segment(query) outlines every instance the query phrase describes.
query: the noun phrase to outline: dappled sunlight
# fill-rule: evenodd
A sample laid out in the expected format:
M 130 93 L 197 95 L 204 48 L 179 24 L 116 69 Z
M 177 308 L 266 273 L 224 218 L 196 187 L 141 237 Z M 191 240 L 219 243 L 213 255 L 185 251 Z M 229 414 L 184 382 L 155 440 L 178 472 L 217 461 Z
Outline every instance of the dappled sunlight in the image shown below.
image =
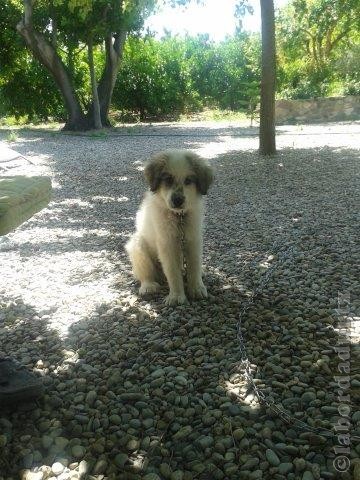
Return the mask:
M 218 142 L 206 141 L 201 143 L 195 142 L 199 145 L 194 150 L 200 155 L 206 158 L 213 158 L 232 151 L 246 149 L 257 149 L 257 140 L 251 137 L 240 138 L 224 137 L 218 137 Z
M 11 237 L 13 242 L 8 242 L 4 241 L 0 243 L 0 252 L 14 250 L 14 241 L 16 242 L 17 246 L 22 245 L 32 245 L 34 250 L 30 255 L 34 254 L 34 252 L 46 252 L 46 250 L 72 250 L 82 249 L 84 245 L 91 241 L 96 245 L 98 239 L 103 239 L 106 246 L 106 239 L 110 236 L 110 231 L 100 228 L 96 229 L 92 228 L 64 228 L 66 227 L 53 228 L 39 227 L 31 228 L 31 233 L 29 236 L 29 230 L 19 230 L 16 235 Z M 78 220 L 69 218 L 67 221 L 68 225 L 72 223 L 77 224 Z M 52 221 L 59 219 L 55 214 L 49 217 Z M 123 236 L 124 232 L 118 232 L 118 236 Z M 76 239 L 80 240 L 76 246 Z
M 360 344 L 360 317 L 349 311 L 348 314 L 342 315 L 341 321 L 339 325 L 334 327 L 334 331 L 340 336 L 344 337 L 349 345 L 355 346 Z
M 241 374 L 233 374 L 230 378 L 230 380 L 224 382 L 225 389 L 228 394 L 230 398 L 236 399 L 239 403 L 250 407 L 253 409 L 260 409 L 260 404 L 257 397 L 249 388 L 248 382 L 245 380 Z M 262 385 L 265 387 L 265 384 Z
M 116 277 L 119 272 L 115 272 L 113 263 L 108 259 L 105 251 L 91 252 L 75 251 L 56 254 L 57 253 L 29 256 L 19 261 L 19 265 L 12 275 L 3 276 L 0 283 L 1 290 L 6 294 L 16 295 L 22 295 L 24 302 L 35 305 L 38 310 L 44 314 L 52 313 L 48 324 L 60 327 L 62 335 L 66 333 L 71 324 L 88 316 L 101 304 L 112 302 L 119 294 L 113 287 Z M 109 272 L 106 276 L 99 272 Z M 36 282 L 33 282 L 34 274 L 36 275 Z
M 319 457 L 329 455 L 332 445 L 320 434 L 310 440 L 259 403 L 246 378 L 237 332 L 240 308 L 255 294 L 262 278 L 277 267 L 241 321 L 247 357 L 257 388 L 296 417 L 314 425 L 329 425 L 330 417 L 336 398 L 331 383 L 336 366 L 330 347 L 342 338 L 331 317 L 336 306 L 336 291 L 342 287 L 341 278 L 356 270 L 352 261 L 344 262 L 344 249 L 354 255 L 353 245 L 347 244 L 353 197 L 342 201 L 342 184 L 353 190 L 352 164 L 341 164 L 346 155 L 355 162 L 356 150 L 320 147 L 316 150 L 284 148 L 274 161 L 257 156 L 257 137 L 231 136 L 230 126 L 220 132 L 214 124 L 209 136 L 194 136 L 184 128 L 181 136 L 143 137 L 111 135 L 94 143 L 92 138 L 61 136 L 30 145 L 43 156 L 51 151 L 51 177 L 59 185 L 49 206 L 13 233 L 1 239 L 0 316 L 1 349 L 43 378 L 46 389 L 44 398 L 33 408 L 15 409 L 4 414 L 11 420 L 12 430 L 6 453 L 14 465 L 5 466 L 14 477 L 24 466 L 36 475 L 41 471 L 47 479 L 55 462 L 64 480 L 72 468 L 78 477 L 79 463 L 87 464 L 89 475 L 123 479 L 160 471 L 187 471 L 195 478 L 211 478 L 220 471 L 224 478 L 236 479 L 264 464 L 266 475 L 277 475 L 277 467 L 268 467 L 264 451 L 271 447 L 283 462 L 289 463 L 308 451 Z M 158 294 L 141 297 L 123 246 L 134 228 L 134 219 L 145 188 L 141 171 L 146 158 L 160 149 L 186 147 L 210 159 L 216 171 L 214 184 L 207 198 L 204 240 L 204 280 L 209 298 L 174 308 L 165 306 L 166 284 Z M 274 242 L 280 239 L 281 252 L 295 244 L 292 255 L 282 260 Z M 335 242 L 331 244 L 334 234 L 333 217 L 338 219 Z M 80 154 L 92 147 L 88 159 Z M 332 285 L 321 282 L 331 277 Z
M 89 208 L 93 208 L 93 206 L 89 201 L 85 201 L 79 198 L 67 198 L 65 199 L 60 201 L 54 202 L 52 202 L 52 209 L 56 209 L 59 207 L 76 207 Z M 93 197 L 94 200 L 97 197 Z
M 119 203 L 123 202 L 127 202 L 129 201 L 129 197 L 125 196 L 116 197 L 104 196 L 93 196 L 95 197 L 91 197 L 89 200 L 93 202 L 99 202 L 106 203 L 115 202 Z

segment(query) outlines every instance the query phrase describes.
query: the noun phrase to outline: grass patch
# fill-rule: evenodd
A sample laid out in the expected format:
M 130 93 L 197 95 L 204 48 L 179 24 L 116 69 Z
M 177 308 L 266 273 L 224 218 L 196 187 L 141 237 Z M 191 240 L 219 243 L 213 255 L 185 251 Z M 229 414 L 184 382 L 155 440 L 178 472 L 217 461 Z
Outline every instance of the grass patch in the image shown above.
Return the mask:
M 201 112 L 190 114 L 184 114 L 180 115 L 180 121 L 184 122 L 189 121 L 245 121 L 249 121 L 248 115 L 244 112 L 239 112 L 227 110 L 211 109 L 207 109 Z
M 50 130 L 55 132 L 61 130 L 63 123 L 56 122 L 51 120 L 47 122 L 29 122 L 28 116 L 15 117 L 16 116 L 8 116 L 0 118 L 0 129 L 5 130 L 11 128 L 11 130 Z
M 137 126 L 145 124 L 150 125 L 153 123 L 157 123 L 197 122 L 201 122 L 212 121 L 210 122 L 233 121 L 250 124 L 250 118 L 246 112 L 239 112 L 227 110 L 213 109 L 206 109 L 201 112 L 181 114 L 177 120 L 163 119 L 153 119 L 144 122 L 134 121 L 134 117 L 128 116 L 126 120 L 122 119 L 120 123 L 113 111 L 108 115 L 112 118 L 115 128 L 121 127 L 126 128 L 128 134 L 133 134 L 137 133 Z M 44 123 L 38 123 L 28 122 L 28 117 L 24 116 L 17 118 L 13 116 L 0 118 L 0 130 L 11 130 L 8 136 L 8 141 L 16 141 L 15 132 L 25 130 L 46 131 L 53 134 L 62 134 L 81 135 L 85 134 L 90 138 L 99 139 L 106 137 L 111 129 L 97 130 L 93 130 L 81 132 L 72 131 L 62 132 L 63 123 L 52 121 Z M 255 116 L 255 123 L 257 123 L 258 118 Z

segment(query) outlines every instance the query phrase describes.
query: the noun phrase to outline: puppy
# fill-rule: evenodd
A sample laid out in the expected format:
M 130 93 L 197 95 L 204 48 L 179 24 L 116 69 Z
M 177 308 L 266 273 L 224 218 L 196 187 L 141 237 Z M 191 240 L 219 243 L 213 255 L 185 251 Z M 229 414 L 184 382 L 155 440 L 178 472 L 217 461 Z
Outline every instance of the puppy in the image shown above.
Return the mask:
M 146 194 L 137 214 L 136 231 L 125 246 L 132 264 L 134 276 L 141 282 L 139 294 L 153 293 L 159 290 L 161 282 L 165 275 L 169 288 L 169 293 L 164 301 L 168 306 L 188 303 L 187 296 L 192 299 L 201 299 L 207 297 L 207 291 L 202 280 L 202 229 L 204 205 L 203 197 L 207 192 L 213 180 L 213 174 L 209 165 L 195 153 L 184 150 L 169 150 L 158 154 L 147 162 L 144 173 L 150 189 Z M 187 297 L 184 289 L 183 270 L 184 259 L 186 266 L 186 275 Z

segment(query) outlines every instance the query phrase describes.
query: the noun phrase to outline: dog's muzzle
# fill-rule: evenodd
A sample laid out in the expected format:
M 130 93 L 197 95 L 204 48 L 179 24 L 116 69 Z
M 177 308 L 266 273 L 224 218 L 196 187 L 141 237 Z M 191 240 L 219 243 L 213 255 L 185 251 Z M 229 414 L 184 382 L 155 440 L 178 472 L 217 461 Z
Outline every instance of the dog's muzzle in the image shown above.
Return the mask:
M 171 195 L 171 201 L 173 208 L 178 209 L 182 208 L 184 204 L 185 198 L 183 194 L 181 193 L 176 192 Z

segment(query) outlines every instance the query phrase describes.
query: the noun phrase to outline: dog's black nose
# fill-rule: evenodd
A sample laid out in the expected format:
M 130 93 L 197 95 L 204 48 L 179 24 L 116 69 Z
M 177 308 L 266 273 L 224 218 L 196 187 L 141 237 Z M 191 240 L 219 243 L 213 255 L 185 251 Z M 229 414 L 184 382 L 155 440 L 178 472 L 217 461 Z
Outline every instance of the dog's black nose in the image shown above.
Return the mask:
M 174 208 L 179 208 L 183 205 L 184 201 L 184 195 L 180 193 L 174 193 L 171 198 Z

